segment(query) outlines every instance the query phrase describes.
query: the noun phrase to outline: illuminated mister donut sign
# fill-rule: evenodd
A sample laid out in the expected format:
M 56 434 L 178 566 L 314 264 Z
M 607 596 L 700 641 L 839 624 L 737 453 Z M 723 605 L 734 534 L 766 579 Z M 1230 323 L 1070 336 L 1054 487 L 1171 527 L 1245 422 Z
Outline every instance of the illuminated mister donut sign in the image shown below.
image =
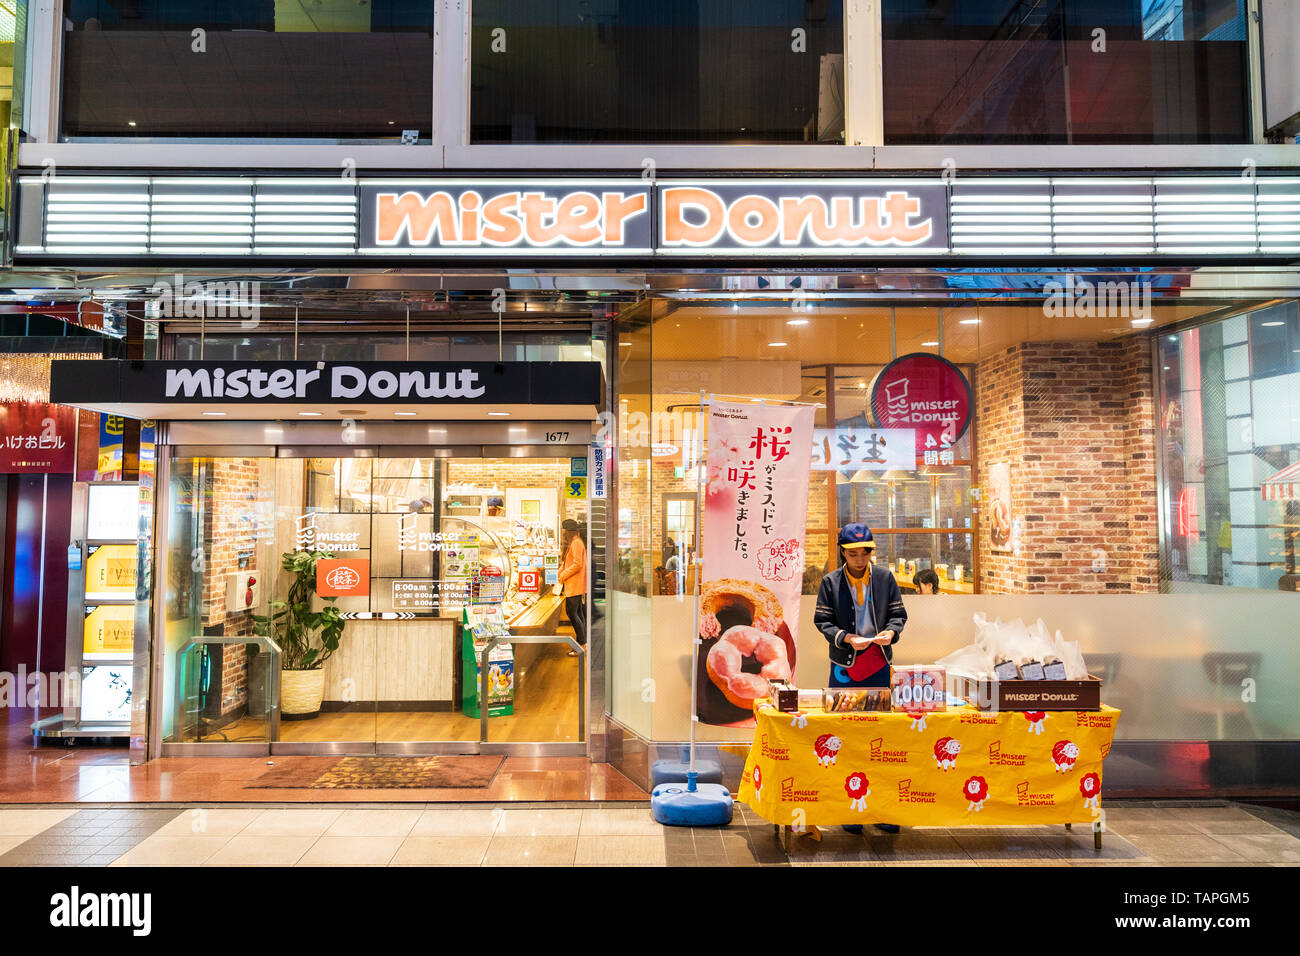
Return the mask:
M 969 427 L 972 404 L 972 395 L 969 382 L 959 369 L 949 361 L 928 353 L 914 353 L 900 357 L 885 367 L 874 380 L 871 391 L 871 405 L 878 428 L 909 428 L 915 432 L 918 455 L 924 450 L 945 449 L 956 443 Z

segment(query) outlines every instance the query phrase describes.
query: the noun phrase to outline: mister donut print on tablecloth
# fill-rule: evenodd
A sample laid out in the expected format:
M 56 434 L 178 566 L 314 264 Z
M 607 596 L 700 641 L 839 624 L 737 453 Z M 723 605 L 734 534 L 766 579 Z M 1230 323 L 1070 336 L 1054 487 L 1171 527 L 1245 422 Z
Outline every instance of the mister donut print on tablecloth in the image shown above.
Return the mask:
M 1043 724 L 1046 718 L 1046 712 L 1042 711 L 1032 711 L 1030 712 L 1022 712 L 1024 716 L 1029 723 L 1029 731 L 1034 734 L 1040 735 L 1044 732 L 1044 728 Z
M 806 729 L 808 725 L 808 720 L 806 715 L 801 711 L 796 711 L 791 714 L 791 720 L 790 727 L 798 729 Z
M 980 811 L 989 794 L 988 786 L 986 780 L 980 776 L 971 776 L 966 781 L 963 787 L 963 795 L 968 801 L 967 811 Z
M 945 771 L 955 768 L 961 748 L 960 742 L 949 736 L 945 736 L 936 741 L 933 752 L 938 769 Z
M 906 710 L 902 711 L 911 718 L 910 729 L 920 732 L 924 732 L 927 728 L 926 718 L 928 712 L 917 710 Z
M 1053 765 L 1058 772 L 1065 773 L 1072 771 L 1080 753 L 1078 745 L 1068 740 L 1060 740 L 1053 746 L 1051 758 Z
M 866 797 L 870 795 L 869 780 L 863 772 L 854 772 L 846 777 L 844 788 L 850 799 L 850 808 L 859 812 L 865 811 L 867 806 Z
M 752 772 L 752 779 L 755 790 L 755 800 L 761 800 L 762 776 L 761 768 L 756 763 Z
M 842 746 L 842 740 L 837 736 L 829 733 L 820 735 L 814 743 L 814 752 L 821 766 L 827 767 L 835 764 L 837 755 Z
M 1080 781 L 1079 788 L 1083 798 L 1084 806 L 1093 809 L 1099 809 L 1099 798 L 1101 787 L 1101 780 L 1098 774 L 1094 772 L 1090 772 L 1083 775 Z

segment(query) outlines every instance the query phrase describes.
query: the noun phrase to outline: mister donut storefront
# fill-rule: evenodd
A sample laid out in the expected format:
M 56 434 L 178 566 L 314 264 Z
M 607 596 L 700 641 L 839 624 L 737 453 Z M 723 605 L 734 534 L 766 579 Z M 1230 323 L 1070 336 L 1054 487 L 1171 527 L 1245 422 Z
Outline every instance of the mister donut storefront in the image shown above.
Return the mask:
M 1299 369 L 1294 177 L 1224 175 L 815 177 L 668 177 L 283 180 L 259 176 L 125 176 L 98 183 L 21 177 L 16 258 L 22 266 L 131 267 L 141 303 L 165 269 L 199 283 L 288 266 L 321 283 L 310 297 L 263 282 L 259 320 L 154 308 L 142 313 L 156 334 L 137 361 L 54 363 L 54 401 L 152 422 L 154 475 L 142 470 L 132 672 L 137 693 L 129 719 L 136 760 L 176 752 L 500 752 L 592 756 L 646 784 L 653 760 L 677 757 L 691 725 L 689 660 L 697 566 L 696 475 L 709 443 L 699 398 L 813 408 L 799 596 L 785 611 L 791 676 L 802 687 L 826 684 L 826 642 L 812 624 L 817 583 L 836 564 L 835 531 L 848 521 L 867 524 L 903 591 L 909 619 L 894 663 L 932 663 L 974 639 L 974 616 L 1044 625 L 1079 644 L 1109 703 L 1123 711 L 1106 765 L 1108 792 L 1221 793 L 1227 778 L 1285 790 L 1300 723 L 1295 694 L 1242 694 L 1263 673 L 1294 673 L 1296 500 L 1270 479 L 1300 460 L 1293 418 Z M 340 563 L 340 646 L 325 664 L 319 716 L 290 720 L 276 666 L 255 622 L 293 587 L 292 556 L 314 545 Z M 501 590 L 501 621 L 514 643 L 511 713 L 467 711 L 465 687 L 484 676 L 466 657 L 466 607 Z M 566 518 L 587 528 L 590 636 L 573 658 L 557 578 Z M 724 710 L 698 733 L 736 785 L 754 729 Z M 138 226 L 103 228 L 95 205 L 138 211 Z M 216 232 L 210 215 L 218 201 L 245 226 Z M 938 597 L 914 593 L 921 570 L 939 575 Z

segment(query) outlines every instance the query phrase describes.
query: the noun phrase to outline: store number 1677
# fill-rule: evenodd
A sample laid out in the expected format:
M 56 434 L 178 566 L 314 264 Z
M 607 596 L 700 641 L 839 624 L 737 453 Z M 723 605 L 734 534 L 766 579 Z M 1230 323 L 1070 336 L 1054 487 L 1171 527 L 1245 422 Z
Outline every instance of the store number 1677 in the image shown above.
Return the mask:
M 568 442 L 570 433 L 567 431 L 549 431 L 545 433 L 545 441 L 551 443 Z

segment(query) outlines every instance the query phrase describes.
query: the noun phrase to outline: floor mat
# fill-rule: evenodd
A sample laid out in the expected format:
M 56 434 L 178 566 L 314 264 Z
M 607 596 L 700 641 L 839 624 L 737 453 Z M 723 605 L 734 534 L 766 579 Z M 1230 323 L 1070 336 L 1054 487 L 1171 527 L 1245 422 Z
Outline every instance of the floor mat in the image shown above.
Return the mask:
M 403 757 L 354 756 L 331 758 L 309 758 L 304 762 L 275 768 L 251 780 L 244 788 L 379 789 L 485 788 L 490 786 L 504 759 L 500 756 L 425 756 Z

